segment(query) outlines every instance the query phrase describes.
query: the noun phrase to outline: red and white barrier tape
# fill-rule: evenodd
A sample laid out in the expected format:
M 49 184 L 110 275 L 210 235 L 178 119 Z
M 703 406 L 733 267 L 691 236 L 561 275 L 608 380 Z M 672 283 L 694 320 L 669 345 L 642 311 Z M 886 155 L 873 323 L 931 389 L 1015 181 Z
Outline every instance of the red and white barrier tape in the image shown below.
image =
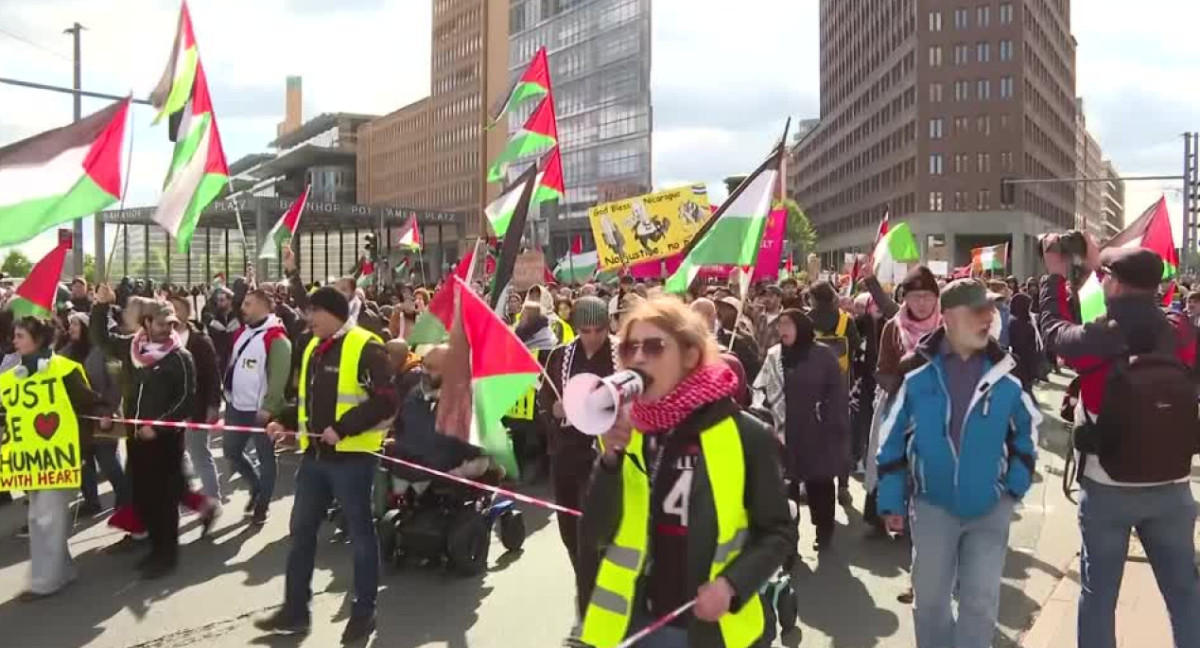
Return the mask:
M 414 469 L 468 486 L 500 495 L 531 505 L 578 517 L 582 515 L 580 511 L 509 490 L 475 481 L 405 460 L 375 452 L 371 454 L 382 460 Z M 99 421 L 106 420 L 118 423 L 187 429 L 200 429 L 210 431 L 229 431 L 259 434 L 266 434 L 266 428 L 249 426 L 229 425 L 221 423 L 213 424 L 111 417 L 107 419 L 93 416 L 82 416 L 81 418 Z M 301 436 L 301 432 L 287 431 L 288 436 Z M 307 437 L 320 438 L 320 434 L 306 433 Z
M 693 599 L 660 618 L 636 633 L 632 635 L 616 646 L 616 648 L 629 648 L 641 640 L 665 626 L 696 605 L 696 600 Z

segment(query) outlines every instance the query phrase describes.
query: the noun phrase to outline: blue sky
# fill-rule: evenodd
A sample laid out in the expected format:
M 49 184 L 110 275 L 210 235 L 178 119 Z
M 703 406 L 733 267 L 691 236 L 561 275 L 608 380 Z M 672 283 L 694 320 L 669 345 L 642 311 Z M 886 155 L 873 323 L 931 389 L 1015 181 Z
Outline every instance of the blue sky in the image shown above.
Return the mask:
M 305 118 L 332 111 L 385 114 L 427 94 L 429 80 L 430 0 L 192 0 L 191 9 L 229 160 L 266 149 L 282 116 L 285 76 L 296 73 L 304 77 Z M 802 118 L 818 114 L 818 47 L 816 0 L 655 0 L 653 22 L 654 180 L 659 187 L 706 180 L 719 197 L 722 177 L 753 168 L 774 141 L 787 114 Z M 1200 4 L 1168 0 L 1140 0 L 1135 11 L 1123 0 L 1076 0 L 1072 27 L 1079 43 L 1077 93 L 1084 97 L 1089 127 L 1123 175 L 1180 174 L 1183 130 L 1200 130 L 1200 86 L 1194 80 L 1200 45 L 1188 27 L 1200 21 Z M 162 71 L 175 31 L 177 0 L 0 0 L 0 75 L 68 86 L 71 82 L 70 38 L 60 32 L 76 20 L 84 25 L 84 88 L 145 96 Z M 0 85 L 0 146 L 71 120 L 70 96 Z M 150 108 L 135 108 L 129 205 L 154 204 L 171 149 L 163 128 L 152 128 Z M 1135 214 L 1165 191 L 1174 217 L 1179 217 L 1179 183 L 1151 182 L 1128 185 L 1127 210 Z M 54 245 L 52 232 L 21 247 L 37 256 Z M 84 112 L 98 110 L 105 102 L 85 99 Z

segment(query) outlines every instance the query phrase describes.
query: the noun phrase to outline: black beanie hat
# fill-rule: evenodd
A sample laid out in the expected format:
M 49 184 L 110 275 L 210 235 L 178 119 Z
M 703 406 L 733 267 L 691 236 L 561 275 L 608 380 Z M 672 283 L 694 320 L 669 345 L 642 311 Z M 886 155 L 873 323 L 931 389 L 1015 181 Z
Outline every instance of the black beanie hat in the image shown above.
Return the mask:
M 920 265 L 909 271 L 904 280 L 900 285 L 905 294 L 915 291 L 927 291 L 932 292 L 935 296 L 939 295 L 940 291 L 935 277 L 928 267 Z
M 312 308 L 322 310 L 344 321 L 348 320 L 350 309 L 348 301 L 342 293 L 332 287 L 327 286 L 318 289 L 309 296 L 309 303 Z

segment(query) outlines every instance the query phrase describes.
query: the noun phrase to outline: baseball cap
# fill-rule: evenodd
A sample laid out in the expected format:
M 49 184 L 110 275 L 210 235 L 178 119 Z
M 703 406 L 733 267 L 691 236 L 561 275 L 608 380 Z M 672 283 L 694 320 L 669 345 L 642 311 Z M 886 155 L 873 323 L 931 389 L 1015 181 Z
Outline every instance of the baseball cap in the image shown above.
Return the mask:
M 940 293 L 940 306 L 942 311 L 946 311 L 952 308 L 965 307 L 975 310 L 992 307 L 992 302 L 988 297 L 987 289 L 982 283 L 974 279 L 959 279 L 949 283 Z
M 1100 263 L 1104 272 L 1112 275 L 1123 284 L 1127 284 L 1135 288 L 1146 290 L 1155 290 L 1162 281 L 1163 273 L 1163 260 L 1157 253 L 1142 247 L 1133 248 L 1110 248 L 1101 252 Z

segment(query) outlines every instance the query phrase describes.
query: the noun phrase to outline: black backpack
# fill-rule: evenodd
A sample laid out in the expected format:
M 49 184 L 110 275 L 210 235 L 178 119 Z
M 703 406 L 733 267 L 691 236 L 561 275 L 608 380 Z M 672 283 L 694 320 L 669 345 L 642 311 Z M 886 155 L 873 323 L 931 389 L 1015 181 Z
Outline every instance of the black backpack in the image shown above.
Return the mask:
M 1173 481 L 1190 475 L 1192 459 L 1200 441 L 1200 419 L 1196 391 L 1185 364 L 1173 355 L 1159 352 L 1119 356 L 1112 364 L 1106 383 L 1100 412 L 1095 422 L 1087 424 L 1076 438 L 1076 449 L 1097 456 L 1105 471 L 1116 481 L 1128 483 L 1153 483 Z

